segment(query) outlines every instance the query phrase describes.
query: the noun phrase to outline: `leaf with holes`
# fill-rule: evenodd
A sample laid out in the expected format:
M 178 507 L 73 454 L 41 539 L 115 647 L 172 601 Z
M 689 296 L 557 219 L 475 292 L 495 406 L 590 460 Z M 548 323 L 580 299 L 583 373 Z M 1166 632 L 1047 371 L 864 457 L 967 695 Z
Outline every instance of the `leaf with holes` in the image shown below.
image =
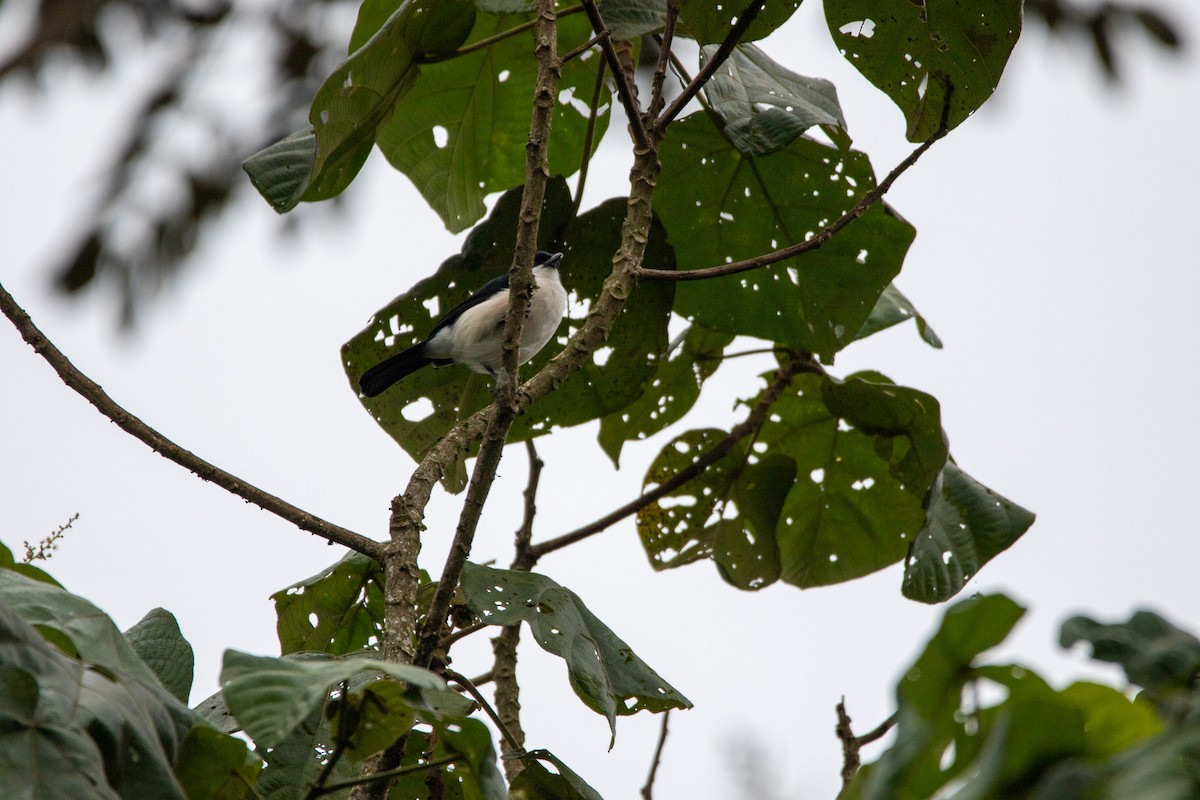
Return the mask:
M 718 44 L 723 42 L 737 19 L 749 7 L 751 0 L 734 0 L 730 3 L 718 3 L 711 0 L 679 0 L 679 34 L 695 39 L 702 44 Z M 740 41 L 747 42 L 755 41 L 766 37 L 789 19 L 800 5 L 800 0 L 771 0 L 762 4 L 762 8 Z
M 1033 523 L 1035 515 L 992 491 L 963 472 L 953 462 L 947 462 L 931 499 L 924 526 L 912 543 L 906 558 L 902 593 L 911 599 L 929 603 L 943 602 L 958 593 L 983 565 L 1012 545 Z
M 547 577 L 533 573 L 497 569 L 466 563 L 462 572 L 461 587 L 472 610 L 486 623 L 500 626 L 527 622 L 537 641 L 546 651 L 565 659 L 572 687 L 585 704 L 607 718 L 615 742 L 615 717 L 645 710 L 659 712 L 674 708 L 690 708 L 692 704 L 651 669 L 610 629 L 587 609 L 577 595 Z
M 725 579 L 741 589 L 758 589 L 779 579 L 804 588 L 854 579 L 900 560 L 923 519 L 921 502 L 948 458 L 936 399 L 916 390 L 895 385 L 877 373 L 862 373 L 841 381 L 818 375 L 798 375 L 789 392 L 777 400 L 751 441 L 734 444 L 729 452 L 694 479 L 638 513 L 639 535 L 655 569 L 664 569 L 711 557 Z M 726 437 L 725 432 L 710 429 L 686 432 L 662 450 L 646 476 L 646 489 L 651 489 L 684 470 Z
M 681 419 L 694 405 L 704 384 L 720 364 L 724 350 L 733 340 L 733 335 L 711 331 L 694 324 L 688 328 L 681 341 L 674 342 L 665 357 L 660 356 L 655 359 L 656 371 L 645 380 L 639 397 L 619 411 L 602 418 L 598 438 L 601 446 L 616 466 L 625 442 L 644 439 Z
M 335 564 L 319 573 L 271 595 L 277 613 L 277 631 L 282 654 L 304 651 L 314 651 L 341 655 L 370 648 L 382 631 L 384 608 L 382 567 L 377 561 L 365 555 L 351 552 Z
M 1022 0 L 979 0 L 967 4 L 958 0 L 924 0 L 918 4 L 905 0 L 826 0 L 824 8 L 829 31 L 846 59 L 872 83 L 886 93 L 905 115 L 909 141 L 923 142 L 937 132 L 948 100 L 948 128 L 954 128 L 978 109 L 994 91 L 1021 30 Z
M 821 126 L 835 135 L 844 131 L 846 125 L 834 85 L 827 80 L 799 75 L 775 62 L 754 45 L 743 44 L 736 47 L 729 57 L 714 74 L 704 90 L 712 108 L 723 120 L 725 137 L 745 156 L 763 156 L 783 149 L 812 127 Z M 716 46 L 701 47 L 701 64 L 705 63 L 717 50 Z
M 463 231 L 485 214 L 484 196 L 523 183 L 530 121 L 530 100 L 534 94 L 537 64 L 533 56 L 533 33 L 527 32 L 504 39 L 482 50 L 421 67 L 421 78 L 379 129 L 378 142 L 382 153 L 394 167 L 407 175 L 451 232 Z M 600 57 L 598 53 L 590 51 L 562 66 L 549 151 L 550 172 L 570 175 L 579 167 Z M 590 39 L 591 31 L 585 15 L 575 15 L 558 20 L 559 50 L 564 52 Z M 480 15 L 466 46 L 506 30 L 523 21 L 523 17 Z M 599 141 L 607 125 L 608 113 L 598 114 L 595 141 Z M 603 91 L 597 104 L 599 113 L 608 109 L 608 95 Z
M 939 349 L 943 348 L 943 343 L 924 318 L 907 298 L 893 284 L 889 284 L 880 297 L 867 320 L 860 329 L 855 338 L 859 340 L 866 338 L 880 331 L 901 323 L 909 319 L 914 319 L 921 338 L 932 347 Z
M 874 175 L 865 153 L 835 149 L 802 137 L 773 155 L 748 158 L 730 144 L 706 114 L 695 114 L 673 124 L 661 152 L 662 168 L 655 206 L 673 244 L 679 265 L 691 269 L 746 259 L 808 239 L 853 206 L 874 186 Z M 768 267 L 717 279 L 680 282 L 674 310 L 709 329 L 760 338 L 816 353 L 827 360 L 853 340 L 886 287 L 898 272 L 916 231 L 884 205 L 876 205 L 818 250 Z

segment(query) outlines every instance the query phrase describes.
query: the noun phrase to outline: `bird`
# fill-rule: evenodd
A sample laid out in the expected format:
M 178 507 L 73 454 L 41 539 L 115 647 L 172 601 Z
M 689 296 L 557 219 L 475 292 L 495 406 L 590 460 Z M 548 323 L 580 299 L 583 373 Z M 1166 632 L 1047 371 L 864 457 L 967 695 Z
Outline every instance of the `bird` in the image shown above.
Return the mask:
M 509 296 L 509 276 L 505 274 L 488 282 L 440 319 L 424 340 L 366 370 L 359 379 L 360 392 L 367 398 L 376 397 L 399 381 L 427 365 L 442 366 L 461 363 L 476 372 L 496 376 L 502 367 L 504 328 Z M 566 313 L 567 295 L 558 274 L 563 254 L 538 250 L 535 255 L 532 273 L 535 285 L 526 314 L 517 362 L 524 364 L 540 351 L 554 335 Z

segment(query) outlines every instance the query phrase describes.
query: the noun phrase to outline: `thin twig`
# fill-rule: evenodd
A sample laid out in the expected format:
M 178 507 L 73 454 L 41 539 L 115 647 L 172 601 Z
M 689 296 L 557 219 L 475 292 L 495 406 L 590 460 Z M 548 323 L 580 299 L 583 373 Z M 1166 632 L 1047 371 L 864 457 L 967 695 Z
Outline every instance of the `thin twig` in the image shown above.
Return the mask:
M 217 467 L 168 439 L 114 401 L 102 388 L 72 364 L 35 325 L 29 316 L 0 284 L 0 308 L 34 350 L 47 361 L 67 386 L 76 391 L 119 427 L 164 457 L 186 468 L 203 480 L 208 481 L 290 522 L 303 530 L 376 559 L 382 559 L 383 544 L 319 518 Z
M 569 51 L 560 58 L 563 65 L 572 60 L 601 42 L 601 40 L 611 36 L 611 31 L 606 29 L 596 34 L 591 38 L 579 46 Z M 581 11 L 583 6 L 580 6 Z
M 421 64 L 444 62 L 489 47 L 513 36 L 537 26 L 538 20 L 534 18 L 511 28 L 462 47 L 449 54 L 434 56 L 417 56 L 414 61 Z M 556 17 L 561 18 L 585 11 L 582 5 L 577 5 L 558 11 Z M 570 59 L 564 58 L 564 62 Z
M 653 118 L 660 113 L 664 104 L 663 88 L 668 65 L 672 54 L 673 39 L 678 16 L 678 9 L 677 0 L 668 0 L 664 20 L 664 33 L 657 39 L 660 50 L 658 63 L 652 79 L 651 96 L 648 113 Z
M 372 773 L 361 777 L 327 785 L 320 790 L 320 795 L 333 793 L 341 790 L 375 782 L 387 780 L 405 775 L 445 766 L 462 760 L 463 756 L 459 755 L 454 755 L 420 764 Z
M 443 637 L 438 644 L 438 649 L 443 651 L 447 650 L 456 642 L 472 634 L 490 627 L 487 623 L 476 623 L 452 632 Z
M 715 53 L 703 66 L 694 79 L 690 81 L 657 120 L 653 125 L 660 131 L 664 130 L 708 81 L 726 60 L 765 4 L 765 0 L 751 0 L 750 4 L 737 20 Z
M 452 670 L 447 669 L 443 671 L 447 678 L 457 683 L 465 689 L 480 706 L 494 723 L 504 740 L 507 744 L 510 752 L 524 753 L 523 746 L 519 743 L 482 694 L 467 678 Z
M 778 370 L 770 386 L 763 392 L 755 406 L 745 420 L 736 426 L 720 441 L 711 448 L 698 456 L 693 463 L 656 487 L 601 518 L 576 530 L 542 542 L 529 548 L 536 560 L 548 554 L 596 534 L 642 509 L 677 489 L 704 472 L 707 468 L 721 459 L 741 440 L 755 432 L 763 423 L 771 406 L 778 400 L 795 375 L 805 372 L 823 374 L 824 370 L 808 356 L 800 355 Z
M 671 712 L 668 708 L 663 715 L 660 733 L 646 782 L 641 789 L 642 800 L 652 800 L 653 785 L 659 768 L 668 732 L 668 724 Z
M 627 116 L 634 142 L 637 148 L 645 148 L 649 141 L 631 84 L 621 67 L 619 58 L 615 50 L 610 36 L 603 36 L 599 42 L 616 86 L 618 95 Z M 597 35 L 607 30 L 595 0 L 583 0 L 583 6 Z
M 597 71 L 583 145 L 578 179 L 572 207 L 572 219 L 577 216 L 579 212 L 586 183 L 591 159 L 593 155 L 593 150 L 599 102 L 603 88 L 606 69 L 606 63 L 602 58 L 597 65 Z
M 843 786 L 839 798 L 844 794 L 857 773 L 861 765 L 860 751 L 862 747 L 883 737 L 896 723 L 898 717 L 895 712 L 876 728 L 864 735 L 855 736 L 851 726 L 852 721 L 845 709 L 844 696 L 836 706 L 838 722 L 834 732 L 842 744 L 843 754 L 843 764 L 841 772 Z
M 839 218 L 805 241 L 747 260 L 700 269 L 675 271 L 639 268 L 636 275 L 640 278 L 667 280 L 702 280 L 730 275 L 761 268 L 818 249 L 827 243 L 836 234 L 866 213 L 869 208 L 881 200 L 898 178 L 911 167 L 940 139 L 948 133 L 948 118 L 951 90 L 948 86 L 946 101 L 939 130 L 920 145 L 893 169 L 888 174 L 875 188 L 863 195 L 857 204 Z

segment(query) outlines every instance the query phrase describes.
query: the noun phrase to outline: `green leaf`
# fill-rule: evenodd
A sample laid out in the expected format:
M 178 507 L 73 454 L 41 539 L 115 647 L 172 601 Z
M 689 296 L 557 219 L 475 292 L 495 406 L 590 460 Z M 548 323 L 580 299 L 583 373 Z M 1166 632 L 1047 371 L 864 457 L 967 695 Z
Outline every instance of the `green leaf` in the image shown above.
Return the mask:
M 175 768 L 175 774 L 189 800 L 256 800 L 252 789 L 262 771 L 262 762 L 240 739 L 226 735 L 203 724 L 198 724 L 191 729 L 181 744 Z
M 509 797 L 513 800 L 602 800 L 601 796 L 576 773 L 549 751 L 539 749 L 528 752 L 522 757 L 525 763 L 522 771 L 511 784 Z M 557 774 L 551 773 L 536 760 L 543 760 L 555 766 Z
M 610 32 L 611 38 L 618 41 L 635 41 L 641 36 L 650 34 L 662 29 L 667 8 L 666 0 L 600 0 L 598 6 L 605 26 Z
M 485 214 L 484 196 L 525 182 L 525 147 L 529 134 L 531 103 L 535 90 L 536 70 L 531 32 L 523 32 L 461 57 L 421 66 L 421 77 L 379 129 L 378 142 L 382 153 L 395 168 L 406 174 L 451 232 L 463 231 Z M 579 169 L 595 78 L 601 59 L 594 53 L 588 53 L 563 65 L 549 148 L 549 172 L 569 175 Z M 558 20 L 559 49 L 562 53 L 588 40 L 592 33 L 585 15 L 575 15 Z M 522 21 L 521 17 L 480 15 L 466 45 L 509 30 Z M 607 125 L 608 114 L 599 114 L 595 142 L 599 141 Z M 601 95 L 600 110 L 608 109 L 608 95 Z
M 1097 760 L 1111 757 L 1162 732 L 1164 726 L 1151 705 L 1140 699 L 1131 700 L 1122 692 L 1114 688 L 1092 682 L 1080 681 L 1070 685 L 1061 691 L 1060 695 L 1086 715 L 1085 728 L 1087 735 L 1087 757 Z
M 841 151 L 801 137 L 781 151 L 768 156 L 747 158 L 728 142 L 707 114 L 694 114 L 673 124 L 661 152 L 662 169 L 655 205 L 682 267 L 690 269 L 745 259 L 806 240 L 851 208 L 875 183 L 868 157 L 858 151 Z M 916 231 L 884 205 L 876 205 L 820 249 L 769 267 L 717 279 L 681 282 L 676 294 L 676 312 L 709 329 L 739 335 L 748 335 L 818 354 L 826 361 L 855 338 L 885 288 L 898 272 Z
M 326 758 L 336 744 L 323 708 L 316 708 L 280 743 L 268 750 L 260 746 L 260 753 L 266 757 L 267 765 L 257 782 L 257 791 L 263 800 L 297 800 L 297 789 L 312 785 L 323 771 Z M 338 761 L 328 778 L 329 783 L 352 779 L 360 776 L 360 766 L 348 757 Z M 347 799 L 351 791 L 344 790 L 325 796 L 340 800 Z
M 1034 523 L 1035 515 L 982 485 L 950 462 L 945 464 L 940 485 L 933 495 L 924 526 L 910 546 L 905 562 L 903 593 L 907 598 L 928 603 L 943 602 L 958 593 L 987 562 L 1011 546 Z
M 711 0 L 679 0 L 679 34 L 695 39 L 702 44 L 718 44 L 724 41 L 735 21 L 749 5 L 749 0 L 735 0 L 731 3 L 715 2 Z M 740 41 L 749 42 L 764 38 L 788 20 L 800 5 L 800 0 L 772 0 L 765 4 Z
M 191 690 L 194 668 L 194 652 L 189 642 L 183 637 L 175 617 L 165 609 L 155 608 L 123 634 L 135 653 L 156 675 L 164 688 L 180 701 L 186 703 Z
M 644 382 L 640 396 L 622 409 L 602 418 L 598 438 L 600 444 L 616 467 L 625 442 L 644 439 L 678 421 L 694 406 L 703 385 L 719 366 L 725 349 L 733 340 L 733 335 L 710 331 L 694 324 L 669 348 L 669 352 L 654 359 L 658 369 Z
M 459 753 L 465 760 L 458 764 L 468 769 L 456 769 L 451 778 L 461 781 L 464 797 L 477 797 L 481 800 L 506 800 L 508 793 L 506 784 L 498 769 L 491 733 L 482 722 L 472 719 L 463 719 L 447 725 L 438 726 L 439 738 L 448 753 Z
M 492 14 L 513 14 L 533 11 L 536 7 L 536 0 L 475 0 L 476 7 L 481 11 Z
M 572 687 L 585 704 L 608 719 L 615 740 L 615 716 L 633 714 L 641 710 L 664 711 L 673 708 L 690 708 L 692 704 L 659 676 L 602 622 L 591 613 L 574 593 L 540 574 L 490 568 L 467 563 L 462 572 L 461 587 L 471 608 L 486 623 L 500 626 L 527 622 L 541 648 L 566 660 Z
M 384 610 L 382 565 L 370 557 L 352 552 L 330 567 L 317 574 L 273 594 L 277 616 L 277 628 L 282 654 L 311 651 L 340 655 L 371 648 L 382 632 Z
M 745 156 L 765 156 L 785 148 L 813 126 L 825 126 L 834 131 L 845 131 L 846 125 L 834 85 L 827 80 L 802 76 L 787 69 L 769 58 L 764 52 L 754 45 L 743 44 L 737 46 L 709 81 L 704 90 L 712 108 L 723 120 L 725 137 Z M 700 58 L 702 66 L 717 51 L 717 46 L 701 47 Z
M 272 144 L 243 161 L 242 166 L 256 190 L 263 196 L 276 212 L 283 213 L 293 209 L 304 197 L 312 177 L 317 148 L 317 140 L 313 129 L 309 127 Z
M 868 318 L 855 336 L 856 340 L 864 339 L 880 331 L 901 323 L 911 318 L 915 320 L 921 338 L 932 347 L 939 349 L 943 348 L 943 343 L 924 318 L 904 295 L 893 284 L 889 284 L 877 301 Z
M 6 605 L 28 623 L 45 631 L 44 636 L 57 644 L 56 633 L 68 642 L 80 659 L 107 669 L 123 672 L 148 685 L 158 686 L 158 677 L 140 658 L 110 618 L 93 604 L 56 586 L 29 578 L 10 570 L 0 570 L 0 604 Z
M 1021 30 L 1022 0 L 980 0 L 968 3 L 955 0 L 926 0 L 918 4 L 903 0 L 825 0 L 824 9 L 830 33 L 846 59 L 872 83 L 887 94 L 906 116 L 908 139 L 913 142 L 925 141 L 937 132 L 948 99 L 948 128 L 956 127 L 982 105 L 994 91 Z
M 1080 642 L 1091 644 L 1092 658 L 1121 665 L 1129 681 L 1151 691 L 1151 697 L 1163 697 L 1176 692 L 1187 692 L 1194 686 L 1195 677 L 1200 670 L 1200 640 L 1191 634 L 1178 628 L 1157 614 L 1139 609 L 1125 623 L 1103 624 L 1085 616 L 1072 617 L 1063 623 L 1060 634 L 1060 645 L 1067 649 Z
M 742 589 L 758 589 L 779 579 L 804 588 L 854 579 L 900 560 L 923 520 L 921 503 L 947 457 L 937 400 L 924 393 L 895 385 L 877 373 L 862 373 L 841 381 L 811 374 L 795 377 L 790 391 L 777 400 L 749 447 L 742 441 L 696 478 L 638 513 L 638 530 L 653 566 L 658 570 L 712 557 L 727 580 Z M 726 436 L 725 432 L 709 429 L 684 433 L 665 447 L 648 472 L 644 487 L 651 490 L 689 466 Z
M 380 672 L 418 688 L 443 689 L 445 683 L 431 672 L 409 665 L 362 659 L 331 659 L 320 657 L 284 659 L 251 655 L 228 649 L 224 655 L 221 684 L 229 709 L 258 746 L 270 748 L 279 745 L 311 714 L 323 707 L 331 687 L 366 672 Z

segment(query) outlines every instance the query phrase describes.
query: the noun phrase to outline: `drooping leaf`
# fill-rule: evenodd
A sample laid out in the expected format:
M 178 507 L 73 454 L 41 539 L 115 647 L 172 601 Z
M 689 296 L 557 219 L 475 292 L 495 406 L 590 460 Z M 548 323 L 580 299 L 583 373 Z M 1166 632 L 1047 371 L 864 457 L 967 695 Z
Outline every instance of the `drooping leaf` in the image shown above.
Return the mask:
M 186 703 L 191 690 L 194 668 L 194 652 L 189 642 L 183 637 L 176 619 L 171 613 L 161 608 L 156 608 L 147 613 L 145 617 L 123 634 L 140 659 L 155 673 L 164 688 L 180 701 Z
M 730 2 L 715 2 L 711 0 L 679 0 L 679 34 L 693 38 L 702 44 L 719 44 L 724 41 L 734 23 L 750 5 L 751 0 L 734 0 Z M 771 0 L 762 4 L 762 8 L 742 38 L 742 43 L 763 39 L 788 20 L 800 5 L 800 0 Z
M 6 605 L 28 623 L 39 629 L 47 639 L 56 644 L 67 643 L 70 648 L 69 654 L 79 656 L 82 660 L 111 670 L 123 672 L 149 685 L 158 686 L 158 676 L 141 660 L 117 627 L 105 613 L 88 601 L 54 585 L 28 578 L 11 570 L 0 570 L 0 605 Z
M 895 385 L 877 373 L 861 373 L 844 381 L 808 374 L 794 378 L 790 390 L 777 400 L 751 442 L 735 444 L 730 452 L 694 479 L 638 513 L 638 532 L 656 570 L 712 557 L 726 579 L 742 589 L 758 589 L 779 579 L 804 588 L 854 579 L 902 559 L 907 544 L 923 522 L 922 501 L 948 457 L 936 399 L 916 390 Z M 647 490 L 677 475 L 726 436 L 720 430 L 687 431 L 663 449 L 646 476 Z
M 515 800 L 602 800 L 601 796 L 576 773 L 549 751 L 540 749 L 527 752 L 524 756 L 524 768 L 510 786 L 510 799 Z M 557 774 L 551 773 L 537 761 L 545 760 L 556 768 Z
M 352 552 L 330 567 L 315 575 L 273 594 L 277 616 L 277 628 L 282 654 L 304 651 L 315 651 L 341 655 L 369 648 L 382 632 L 384 610 L 382 565 L 370 557 Z
M 905 562 L 903 594 L 911 599 L 929 603 L 943 602 L 958 593 L 983 565 L 1012 545 L 1033 523 L 1035 515 L 989 489 L 963 472 L 953 462 L 947 462 L 927 511 L 925 525 L 910 546 Z
M 932 347 L 939 349 L 943 348 L 943 343 L 924 318 L 904 295 L 893 284 L 889 284 L 877 301 L 868 318 L 855 336 L 856 340 L 864 339 L 880 331 L 901 323 L 909 319 L 914 319 L 921 338 Z
M 503 39 L 489 47 L 445 61 L 421 66 L 421 80 L 398 102 L 395 113 L 380 126 L 378 140 L 382 154 L 397 169 L 407 175 L 452 233 L 464 230 L 485 215 L 484 196 L 524 183 L 526 148 L 530 127 L 530 105 L 536 82 L 536 61 L 533 56 L 533 33 L 527 32 Z M 578 170 L 600 55 L 590 52 L 563 65 L 549 148 L 550 173 L 569 175 Z M 584 42 L 592 35 L 585 15 L 572 15 L 558 20 L 559 51 L 564 52 Z M 466 45 L 511 29 L 522 21 L 522 17 L 480 15 Z M 596 142 L 607 126 L 608 114 L 598 114 Z M 607 94 L 601 96 L 600 111 L 608 108 Z
M 739 44 L 714 74 L 704 90 L 712 108 L 723 120 L 725 137 L 745 156 L 765 156 L 783 149 L 813 126 L 825 126 L 832 131 L 844 131 L 846 125 L 834 85 L 827 80 L 802 76 L 775 62 L 755 45 Z M 705 63 L 717 50 L 716 46 L 701 47 L 701 64 Z
M 824 9 L 830 33 L 846 59 L 870 81 L 887 94 L 906 116 L 908 140 L 918 142 L 928 139 L 938 130 L 948 100 L 948 127 L 952 129 L 977 110 L 994 91 L 1021 30 L 1021 0 L 980 0 L 968 3 L 957 0 L 924 0 L 918 4 L 906 0 L 825 0 Z
M 314 710 L 323 707 L 331 687 L 365 673 L 376 672 L 386 674 L 415 688 L 443 689 L 445 683 L 431 672 L 409 665 L 364 659 L 335 659 L 320 657 L 284 659 L 251 655 L 228 649 L 224 656 L 221 677 L 222 689 L 230 710 L 245 730 L 260 747 L 274 747 L 282 743 Z
M 718 367 L 725 348 L 733 341 L 733 335 L 711 331 L 695 325 L 689 327 L 681 342 L 664 356 L 656 357 L 657 368 L 652 377 L 643 384 L 643 393 L 625 408 L 601 418 L 598 439 L 601 446 L 616 466 L 625 442 L 644 439 L 681 419 L 692 407 L 698 398 L 703 385 Z
M 587 609 L 577 595 L 547 577 L 534 573 L 494 569 L 467 563 L 462 572 L 461 587 L 473 611 L 488 624 L 504 626 L 526 621 L 542 649 L 565 659 L 572 687 L 588 707 L 607 717 L 615 740 L 615 719 L 617 715 L 630 715 L 642 710 L 663 711 L 673 708 L 690 708 L 692 704 L 651 669 L 610 629 Z
M 243 162 L 242 166 L 255 188 L 278 214 L 287 212 L 303 200 L 311 179 L 317 150 L 317 142 L 314 130 L 310 127 L 296 132 L 252 155 Z
M 856 151 L 841 151 L 802 137 L 770 156 L 748 158 L 731 145 L 706 114 L 695 114 L 673 124 L 661 150 L 662 169 L 655 205 L 674 247 L 680 268 L 693 269 L 746 259 L 808 239 L 853 206 L 875 183 L 868 157 Z M 676 293 L 676 311 L 708 329 L 757 337 L 818 354 L 826 361 L 854 339 L 886 287 L 898 272 L 916 231 L 884 205 L 876 205 L 818 250 L 768 267 L 717 279 L 681 282 Z

